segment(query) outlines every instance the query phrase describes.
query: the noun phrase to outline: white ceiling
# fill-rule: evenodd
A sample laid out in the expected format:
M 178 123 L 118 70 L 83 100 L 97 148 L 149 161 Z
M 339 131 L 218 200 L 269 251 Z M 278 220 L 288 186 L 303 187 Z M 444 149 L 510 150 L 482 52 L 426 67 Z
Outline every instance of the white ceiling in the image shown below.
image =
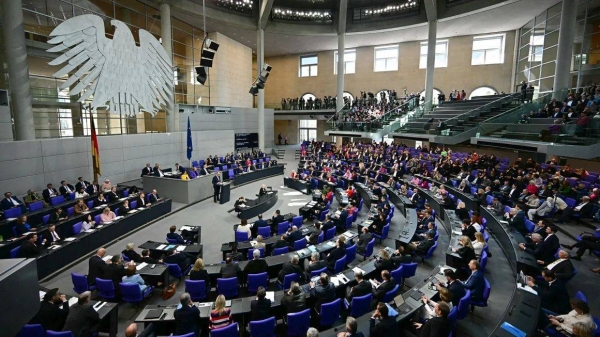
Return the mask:
M 477 34 L 484 34 L 518 29 L 544 10 L 561 1 L 559 0 L 518 0 L 492 8 L 438 21 L 438 38 Z M 274 25 L 270 21 L 264 34 L 265 40 L 265 56 L 271 56 L 302 53 L 337 49 L 337 38 L 336 34 L 302 35 L 281 34 L 269 32 L 269 25 Z M 346 48 L 352 48 L 363 46 L 374 46 L 427 39 L 427 23 L 383 31 L 361 33 L 346 33 Z M 232 26 L 207 18 L 207 32 L 217 31 L 251 48 L 256 51 L 256 31 Z M 201 27 L 201 22 L 189 22 L 190 16 L 186 15 L 186 22 Z M 178 12 L 172 14 L 178 17 Z M 303 30 L 300 24 L 298 30 Z

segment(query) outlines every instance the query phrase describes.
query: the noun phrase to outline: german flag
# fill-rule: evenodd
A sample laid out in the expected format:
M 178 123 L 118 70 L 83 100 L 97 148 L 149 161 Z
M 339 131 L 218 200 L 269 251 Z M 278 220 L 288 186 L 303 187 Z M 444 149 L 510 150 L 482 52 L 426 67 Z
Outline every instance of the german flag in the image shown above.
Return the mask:
M 101 177 L 101 166 L 99 148 L 97 136 L 95 127 L 94 120 L 92 113 L 90 113 L 91 142 L 92 158 L 93 172 L 94 178 L 96 181 L 100 175 Z

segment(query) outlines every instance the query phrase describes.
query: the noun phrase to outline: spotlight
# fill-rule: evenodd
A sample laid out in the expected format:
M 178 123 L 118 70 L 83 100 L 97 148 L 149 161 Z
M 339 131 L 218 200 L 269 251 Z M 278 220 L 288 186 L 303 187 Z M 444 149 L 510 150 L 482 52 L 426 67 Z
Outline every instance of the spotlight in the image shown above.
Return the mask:
M 208 38 L 203 42 L 203 49 L 202 49 L 200 65 L 204 67 L 212 67 L 215 54 L 219 47 L 219 44 L 215 42 Z
M 203 66 L 199 67 L 195 67 L 195 68 L 197 75 L 197 80 L 200 84 L 204 85 L 207 79 L 207 71 L 205 67 Z
M 250 89 L 249 93 L 255 96 L 256 95 L 257 95 L 259 91 L 258 87 L 253 85 Z

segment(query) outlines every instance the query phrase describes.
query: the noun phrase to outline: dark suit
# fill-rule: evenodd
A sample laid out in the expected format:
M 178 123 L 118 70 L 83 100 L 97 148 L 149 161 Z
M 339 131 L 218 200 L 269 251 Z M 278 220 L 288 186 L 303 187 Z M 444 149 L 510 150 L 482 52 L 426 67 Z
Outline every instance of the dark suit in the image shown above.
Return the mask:
M 435 317 L 426 321 L 422 327 L 420 332 L 419 337 L 447 337 L 450 333 L 452 327 L 448 319 L 441 317 Z
M 513 227 L 521 233 L 521 234 L 526 235 L 529 233 L 525 225 L 525 213 L 522 211 L 518 211 L 518 213 L 513 217 L 508 220 L 509 225 Z
M 380 321 L 376 324 L 374 319 L 370 319 L 370 337 L 383 337 L 396 336 L 400 336 L 400 330 L 396 321 L 395 317 L 388 317 Z
M 137 200 L 137 208 L 142 207 L 146 207 L 146 205 L 148 202 L 144 199 L 140 197 L 139 197 L 135 200 Z
M 305 274 L 307 279 L 309 278 L 312 271 L 319 270 L 324 268 L 327 267 L 327 263 L 323 260 L 321 260 L 314 262 L 315 263 L 305 265 Z
M 471 291 L 471 301 L 479 301 L 483 299 L 483 294 L 485 286 L 485 281 L 484 277 L 483 272 L 478 270 L 471 274 L 467 280 L 464 284 L 465 288 Z
M 456 280 L 453 282 L 447 287 L 452 294 L 452 304 L 457 307 L 461 299 L 461 298 L 465 296 L 466 292 L 464 285 L 463 285 L 460 281 Z
M 263 259 L 258 259 L 256 260 L 252 260 L 247 263 L 244 269 L 244 273 L 247 274 L 257 274 L 262 273 L 267 271 L 268 267 L 268 266 L 267 262 Z
M 228 278 L 237 277 L 239 272 L 241 272 L 241 270 L 238 264 L 233 262 L 231 263 L 222 264 L 221 267 L 220 271 L 222 279 L 223 278 Z
M 144 167 L 142 170 L 140 177 L 147 175 L 153 175 L 153 171 L 152 167 Z
M 60 236 L 57 231 L 55 231 L 56 235 L 60 238 L 57 240 L 52 234 L 49 230 L 43 237 L 47 240 L 46 241 L 45 246 L 48 247 L 52 245 L 52 243 L 57 243 L 61 242 L 63 238 L 61 237 Z
M 295 273 L 300 275 L 300 280 L 304 279 L 303 278 L 303 273 L 299 265 L 295 264 L 293 264 L 289 261 L 286 261 L 283 265 L 281 269 L 278 274 L 278 280 L 283 283 L 283 282 L 285 275 L 291 274 Z
M 256 300 L 256 299 L 251 301 L 251 307 L 252 321 L 261 320 L 268 318 L 272 316 L 270 313 L 271 309 L 271 300 L 266 298 L 260 300 Z
M 39 246 L 35 243 L 33 243 L 29 241 L 24 241 L 20 249 L 20 257 L 28 258 L 32 258 L 36 257 L 40 254 L 42 247 Z
M 285 221 L 285 220 L 284 216 L 280 214 L 281 215 L 279 215 L 272 217 L 272 222 L 273 226 L 277 227 L 278 224 Z
M 221 182 L 220 178 L 215 175 L 214 177 L 213 175 L 212 182 L 214 191 L 213 198 L 214 202 L 216 202 L 220 200 L 220 193 L 221 185 L 218 184 Z
M 336 262 L 336 261 L 340 259 L 346 255 L 346 249 L 343 247 L 340 247 L 333 249 L 327 257 L 327 263 L 329 267 L 333 268 Z
M 197 337 L 199 334 L 199 327 L 200 313 L 199 309 L 195 306 L 183 305 L 182 307 L 174 311 L 175 325 L 175 335 L 184 335 L 189 333 L 194 332 Z
M 65 198 L 69 196 L 70 193 L 74 193 L 76 191 L 73 185 L 67 184 L 66 186 L 69 188 L 70 192 L 69 191 L 68 192 L 66 187 L 61 185 L 59 189 L 60 194 L 64 196 Z
M 468 238 L 472 240 L 470 241 L 475 241 L 475 234 L 477 231 L 475 227 L 471 225 L 470 225 L 461 231 L 464 236 L 470 237 Z
M 177 240 L 177 243 L 180 244 L 184 244 L 186 243 L 183 237 L 179 234 L 175 232 L 171 233 L 167 233 L 166 237 L 169 239 L 173 240 Z
M 97 331 L 97 325 L 100 321 L 99 313 L 89 304 L 81 305 L 77 303 L 70 308 L 69 313 L 62 331 L 71 331 L 75 337 L 91 337 L 94 332 Z
M 394 270 L 394 262 L 390 259 L 378 259 L 375 263 L 376 271 L 377 269 L 379 275 L 381 271 L 386 270 L 390 272 Z
M 551 270 L 555 273 L 557 278 L 565 282 L 573 276 L 574 272 L 574 267 L 570 259 L 567 259 L 560 262 L 554 266 Z
M 292 232 L 288 234 L 288 242 L 289 246 L 293 247 L 295 241 L 300 240 L 304 237 L 303 236 L 300 230 L 295 230 L 297 231 L 292 231 Z
M 163 260 L 164 263 L 173 264 L 178 264 L 182 272 L 189 266 L 190 262 L 189 258 L 184 254 L 180 253 L 174 253 L 174 254 L 164 257 Z
M 69 312 L 69 306 L 67 301 L 58 305 L 48 301 L 44 301 L 40 303 L 40 308 L 39 310 L 29 323 L 30 324 L 41 324 L 45 330 L 61 331 L 63 327 Z
M 131 209 L 128 207 L 124 207 L 126 206 L 122 205 L 118 208 L 119 216 L 123 216 L 127 214 L 128 214 Z
M 110 191 L 112 192 L 108 192 L 105 194 L 105 198 L 110 202 L 116 202 L 120 198 L 118 194 L 114 192 Z
M 337 230 L 340 231 L 340 232 L 345 230 L 346 222 L 348 215 L 348 213 L 344 208 L 341 212 L 337 221 Z
M 93 195 L 99 192 L 100 191 L 100 187 L 99 184 L 91 184 L 86 188 L 86 192 L 90 195 Z
M 49 189 L 44 189 L 42 192 L 43 197 L 46 202 L 49 203 L 51 198 Z M 57 196 L 59 195 L 58 191 L 54 188 L 52 188 L 52 190 L 54 194 L 53 196 Z
M 362 254 L 366 251 L 366 248 L 368 244 L 371 240 L 372 239 L 372 235 L 370 232 L 366 232 L 359 235 L 358 241 L 357 244 L 357 253 Z
M 134 250 L 130 250 L 126 249 L 127 250 L 123 250 L 122 253 L 124 255 L 129 259 L 136 262 L 140 261 L 142 257 L 136 252 Z
M 159 201 L 157 200 L 161 197 L 157 194 L 155 195 L 153 194 L 149 194 L 148 197 L 148 199 L 150 203 L 155 203 Z
M 153 171 L 153 175 L 156 177 L 160 177 L 162 173 L 163 177 L 164 176 L 164 172 L 156 167 L 154 167 Z
M 331 302 L 331 301 L 335 300 L 336 294 L 335 288 L 334 284 L 330 282 L 325 287 L 319 283 L 316 284 L 315 287 L 310 289 L 310 293 L 311 297 L 316 297 L 317 301 L 315 304 L 315 308 L 319 313 L 322 304 Z
M 546 309 L 559 314 L 566 314 L 571 311 L 570 300 L 566 287 L 563 281 L 557 279 L 550 284 L 543 282 L 533 288 L 536 290 L 541 298 L 542 302 L 542 308 Z
M 102 278 L 107 280 L 111 280 L 112 281 L 114 285 L 116 290 L 120 290 L 119 283 L 122 281 L 122 277 L 125 276 L 125 270 L 123 266 L 112 263 L 107 265 L 104 271 L 103 277 Z
M 355 285 L 349 293 L 347 297 L 348 302 L 351 303 L 352 299 L 355 297 L 359 297 L 364 296 L 371 293 L 372 291 L 372 286 L 370 282 L 368 281 L 363 280 Z
M 11 199 L 16 202 L 18 203 L 18 205 L 14 205 L 14 203 L 10 200 L 7 198 L 2 199 L 2 200 L 0 203 L 1 206 L 3 210 L 8 210 L 14 207 L 19 207 L 23 206 L 23 202 L 16 197 L 15 196 L 11 196 Z
M 377 305 L 377 303 L 382 301 L 386 294 L 390 291 L 396 286 L 395 282 L 393 278 L 389 280 L 391 281 L 385 281 L 380 284 L 377 288 L 372 290 L 373 294 L 373 304 Z
M 86 181 L 80 182 L 82 181 L 78 182 L 77 182 L 75 186 L 75 190 L 78 191 L 79 191 L 82 187 L 85 191 L 89 185 L 92 185 L 88 182 Z
M 432 239 L 428 239 L 430 240 L 425 240 L 420 242 L 417 246 L 416 253 L 419 255 L 426 255 L 428 251 L 435 243 L 436 242 Z
M 308 240 L 308 244 L 310 245 L 314 245 L 318 244 L 319 236 L 323 233 L 321 229 L 316 229 L 310 236 Z

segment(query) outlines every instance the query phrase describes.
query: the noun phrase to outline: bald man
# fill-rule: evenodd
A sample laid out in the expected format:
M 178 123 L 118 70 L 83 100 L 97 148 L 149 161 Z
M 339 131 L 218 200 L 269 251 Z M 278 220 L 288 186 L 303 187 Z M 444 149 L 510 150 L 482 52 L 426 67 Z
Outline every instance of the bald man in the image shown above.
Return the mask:
M 137 324 L 133 323 L 126 328 L 125 333 L 125 337 L 154 337 L 155 335 L 154 331 L 155 331 L 154 323 L 149 324 L 139 335 L 137 332 Z
M 103 278 L 107 266 L 107 262 L 104 261 L 103 258 L 106 254 L 106 248 L 100 248 L 94 256 L 89 259 L 89 266 L 87 279 L 89 284 L 91 285 L 96 283 L 96 278 Z

